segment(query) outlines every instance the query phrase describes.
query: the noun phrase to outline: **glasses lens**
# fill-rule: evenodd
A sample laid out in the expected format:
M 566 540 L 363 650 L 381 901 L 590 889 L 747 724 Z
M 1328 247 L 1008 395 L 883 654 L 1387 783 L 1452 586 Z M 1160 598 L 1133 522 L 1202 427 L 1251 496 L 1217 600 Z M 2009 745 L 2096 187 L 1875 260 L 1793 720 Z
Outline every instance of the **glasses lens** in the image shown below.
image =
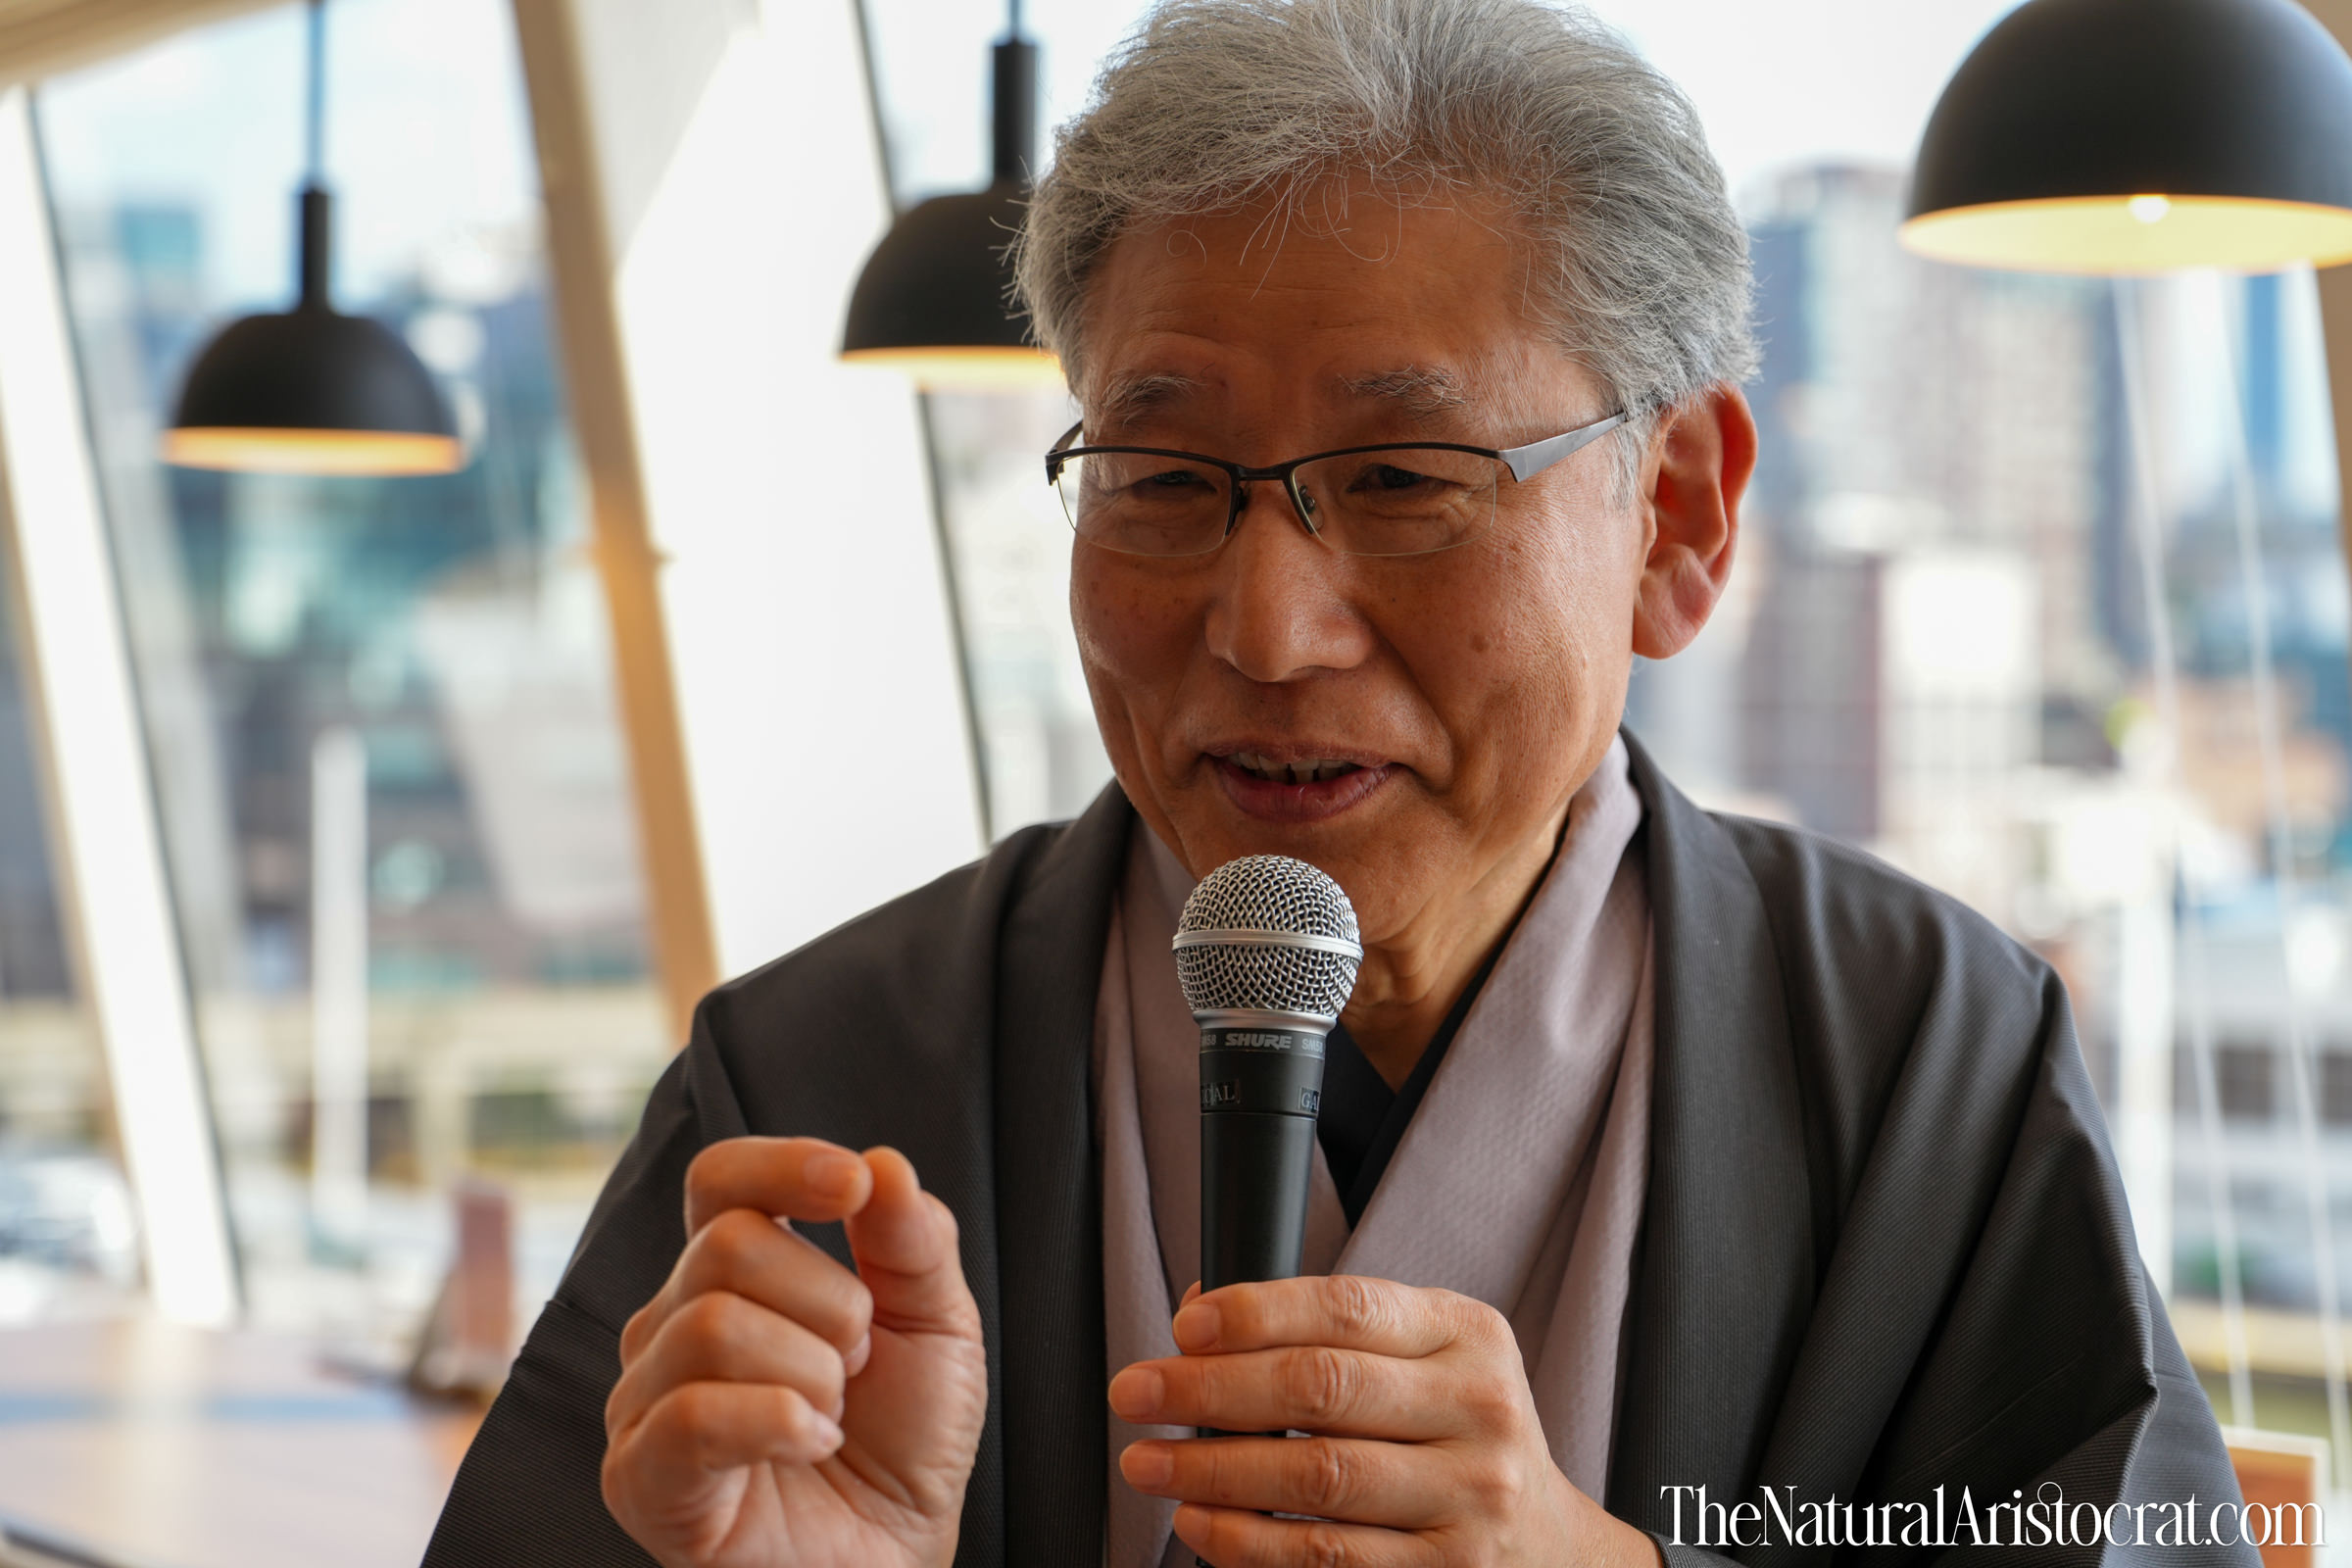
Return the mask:
M 1214 550 L 1223 539 L 1230 514 L 1231 476 L 1215 466 L 1157 454 L 1112 450 L 1071 458 L 1063 464 L 1055 482 L 1066 514 L 1077 534 L 1095 544 L 1128 554 L 1164 557 L 1193 555 Z
M 1298 489 L 1318 532 L 1334 547 L 1351 554 L 1380 556 L 1420 554 L 1460 545 L 1488 525 L 1494 514 L 1503 465 L 1481 455 L 1431 448 L 1398 448 L 1322 459 L 1298 470 Z

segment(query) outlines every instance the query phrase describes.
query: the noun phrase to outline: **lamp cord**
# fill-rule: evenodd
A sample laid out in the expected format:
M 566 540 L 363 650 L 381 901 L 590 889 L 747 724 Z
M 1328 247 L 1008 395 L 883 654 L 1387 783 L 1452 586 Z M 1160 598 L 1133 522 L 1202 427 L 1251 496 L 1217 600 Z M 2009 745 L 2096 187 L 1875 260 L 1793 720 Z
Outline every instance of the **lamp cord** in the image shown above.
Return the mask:
M 324 0 L 308 0 L 308 82 L 306 116 L 306 184 L 315 188 L 323 186 L 324 38 Z
M 301 305 L 307 309 L 329 310 L 330 251 L 330 200 L 325 190 L 323 171 L 324 59 L 323 0 L 308 0 L 308 57 L 309 73 L 306 112 L 306 174 L 299 202 L 297 258 Z

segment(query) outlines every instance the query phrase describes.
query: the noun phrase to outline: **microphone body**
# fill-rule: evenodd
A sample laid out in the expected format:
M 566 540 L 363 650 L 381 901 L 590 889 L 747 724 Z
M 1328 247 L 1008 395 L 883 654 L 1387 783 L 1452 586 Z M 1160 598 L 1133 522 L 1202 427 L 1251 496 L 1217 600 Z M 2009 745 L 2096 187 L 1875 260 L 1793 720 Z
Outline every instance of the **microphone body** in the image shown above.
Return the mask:
M 1201 1142 L 1202 1290 L 1213 1290 L 1227 1284 L 1294 1277 L 1300 1268 L 1305 1214 L 1328 1029 L 1227 1026 L 1203 1020 L 1200 1055 Z
M 1179 977 L 1200 1030 L 1202 1288 L 1292 1277 L 1299 1270 L 1326 1039 L 1351 990 L 1362 953 L 1353 909 L 1336 882 L 1314 866 L 1286 857 L 1256 856 L 1231 861 L 1204 878 L 1188 901 L 1175 942 Z

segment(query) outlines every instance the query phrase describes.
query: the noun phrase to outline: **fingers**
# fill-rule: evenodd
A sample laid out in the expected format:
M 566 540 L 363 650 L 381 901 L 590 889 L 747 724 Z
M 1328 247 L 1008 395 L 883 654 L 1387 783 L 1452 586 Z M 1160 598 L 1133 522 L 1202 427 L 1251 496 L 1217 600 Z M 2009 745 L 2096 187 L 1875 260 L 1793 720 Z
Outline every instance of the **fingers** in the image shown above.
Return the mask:
M 744 1137 L 713 1144 L 695 1157 L 686 1174 L 687 1234 L 693 1236 L 721 1212 L 741 1208 L 782 1218 L 818 1222 L 839 1220 L 858 1211 L 867 1200 L 873 1179 L 866 1162 L 854 1152 L 819 1139 Z
M 956 1220 L 942 1200 L 922 1191 L 910 1163 L 895 1150 L 875 1149 L 863 1157 L 872 1180 L 870 1199 L 847 1220 L 846 1229 L 859 1277 L 871 1294 L 874 1323 L 903 1332 L 977 1332 L 977 1311 L 960 1267 Z
M 1384 1280 L 1353 1276 L 1329 1276 L 1229 1286 L 1186 1302 L 1173 1319 L 1172 1332 L 1180 1349 L 1196 1354 L 1262 1349 L 1282 1346 L 1326 1346 L 1396 1358 L 1425 1358 L 1462 1342 L 1484 1348 L 1498 1337 L 1508 1340 L 1508 1328 L 1498 1314 L 1479 1301 L 1447 1291 L 1407 1287 Z
M 1346 1522 L 1401 1529 L 1421 1529 L 1441 1525 L 1458 1511 L 1458 1497 L 1432 1450 L 1408 1445 L 1315 1438 L 1294 1440 L 1238 1437 L 1200 1441 L 1134 1443 L 1119 1456 L 1123 1478 L 1139 1492 L 1225 1508 L 1305 1514 Z
M 607 1402 L 607 1432 L 623 1434 L 672 1390 L 700 1384 L 772 1385 L 793 1389 L 829 1419 L 839 1420 L 847 1375 L 842 1352 L 810 1330 L 738 1295 L 717 1291 L 699 1296 L 670 1316 L 641 1352 L 626 1364 Z
M 861 1365 L 871 1315 L 871 1298 L 863 1283 L 805 1238 L 780 1227 L 764 1213 L 741 1208 L 719 1213 L 694 1234 L 660 1294 L 625 1327 L 620 1345 L 624 1364 L 639 1355 L 675 1311 L 709 1293 L 721 1292 L 740 1297 L 802 1325 Z
M 609 1503 L 616 1491 L 670 1503 L 702 1495 L 729 1471 L 760 1463 L 814 1463 L 836 1452 L 844 1440 L 841 1428 L 795 1390 L 770 1384 L 697 1382 L 670 1389 L 628 1431 L 616 1434 L 608 1446 L 603 1475 Z
M 1176 1509 L 1175 1534 L 1201 1558 L 1218 1568 L 1294 1568 L 1299 1564 L 1313 1564 L 1320 1568 L 1424 1568 L 1439 1561 L 1436 1549 L 1413 1535 L 1364 1525 L 1272 1519 L 1259 1514 L 1188 1503 Z
M 1461 1382 L 1449 1367 L 1429 1361 L 1408 1361 L 1315 1347 L 1217 1355 L 1177 1357 L 1135 1363 L 1114 1376 L 1108 1391 L 1111 1408 L 1129 1423 L 1192 1425 L 1232 1432 L 1305 1431 L 1325 1436 L 1379 1439 L 1394 1442 L 1430 1442 L 1456 1435 L 1465 1424 L 1458 1408 Z

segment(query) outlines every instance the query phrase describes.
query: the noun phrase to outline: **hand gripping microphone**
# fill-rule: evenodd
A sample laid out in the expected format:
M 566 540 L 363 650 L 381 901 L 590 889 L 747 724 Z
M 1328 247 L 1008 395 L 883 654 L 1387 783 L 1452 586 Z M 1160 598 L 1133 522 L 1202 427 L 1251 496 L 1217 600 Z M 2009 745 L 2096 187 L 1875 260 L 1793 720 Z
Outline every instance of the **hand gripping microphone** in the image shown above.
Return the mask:
M 1202 1288 L 1294 1277 L 1299 1270 L 1326 1038 L 1352 990 L 1362 955 L 1356 916 L 1346 894 L 1331 877 L 1307 862 L 1280 856 L 1254 856 L 1229 861 L 1200 881 L 1188 900 L 1173 943 L 1181 986 L 1200 1029 Z

